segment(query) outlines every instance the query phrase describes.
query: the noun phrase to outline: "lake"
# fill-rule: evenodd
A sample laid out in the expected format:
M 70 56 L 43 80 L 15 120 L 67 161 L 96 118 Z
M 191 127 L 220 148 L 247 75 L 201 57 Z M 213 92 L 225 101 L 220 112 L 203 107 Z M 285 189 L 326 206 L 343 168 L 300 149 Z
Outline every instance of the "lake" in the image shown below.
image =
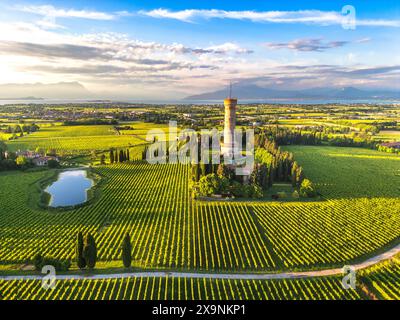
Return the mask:
M 0 105 L 14 104 L 18 105 L 31 104 L 82 104 L 89 103 L 87 104 L 96 103 L 126 103 L 150 105 L 176 104 L 183 105 L 206 105 L 223 104 L 223 99 L 211 100 L 147 100 L 131 99 L 109 100 L 74 99 L 44 99 L 28 100 L 30 99 L 22 100 L 4 100 L 0 100 Z M 318 99 L 239 99 L 239 104 L 255 104 L 259 103 L 276 104 L 302 104 L 306 105 L 329 104 L 372 104 L 383 105 L 400 104 L 400 99 Z
M 72 206 L 83 203 L 87 201 L 87 192 L 94 184 L 93 180 L 87 177 L 87 170 L 68 170 L 60 173 L 57 180 L 44 190 L 51 195 L 49 206 L 54 207 Z

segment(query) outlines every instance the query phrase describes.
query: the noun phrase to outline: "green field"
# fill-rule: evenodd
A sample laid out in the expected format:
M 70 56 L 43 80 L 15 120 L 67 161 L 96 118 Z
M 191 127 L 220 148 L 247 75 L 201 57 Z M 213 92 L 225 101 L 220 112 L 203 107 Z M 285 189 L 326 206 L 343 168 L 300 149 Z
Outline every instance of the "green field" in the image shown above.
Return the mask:
M 96 240 L 100 264 L 112 264 L 115 270 L 121 270 L 120 249 L 123 236 L 127 231 L 132 237 L 133 267 L 141 269 L 163 269 L 167 270 L 233 272 L 299 270 L 317 269 L 347 264 L 367 257 L 397 243 L 400 237 L 399 156 L 358 148 L 292 146 L 284 148 L 293 152 L 297 160 L 304 168 L 306 175 L 315 183 L 322 196 L 320 200 L 280 202 L 268 200 L 263 202 L 201 202 L 191 200 L 189 189 L 190 169 L 188 165 L 151 165 L 142 161 L 102 166 L 93 169 L 103 177 L 99 197 L 91 204 L 67 212 L 57 212 L 40 209 L 36 204 L 39 195 L 38 182 L 51 175 L 52 171 L 0 173 L 2 185 L 0 189 L 0 260 L 3 270 L 16 269 L 37 253 L 64 259 L 73 259 L 77 231 L 91 232 Z M 243 299 L 247 297 L 266 299 L 359 298 L 359 293 L 322 288 L 339 287 L 338 281 L 332 279 L 284 281 L 255 281 L 191 279 L 132 278 L 128 280 L 96 280 L 64 281 L 58 293 L 39 292 L 34 296 L 29 295 L 30 289 L 39 285 L 34 281 L 15 286 L 8 283 L 0 283 L 5 288 L 6 298 L 22 296 L 29 299 L 70 297 L 74 299 L 99 298 L 150 298 L 193 298 L 206 297 Z M 109 136 L 106 128 L 101 128 L 103 136 Z
M 292 146 L 283 148 L 295 154 L 296 160 L 304 167 L 306 176 L 316 183 L 319 191 L 324 197 L 331 199 L 383 197 L 384 198 L 398 198 L 400 195 L 400 158 L 398 155 L 383 153 L 372 150 L 361 148 L 329 147 L 307 146 Z
M 124 279 L 81 280 L 61 280 L 57 282 L 55 290 L 46 290 L 41 288 L 41 280 L 27 280 L 17 286 L 11 281 L 0 281 L 0 290 L 4 300 L 15 300 L 19 299 L 28 300 L 151 300 L 233 300 L 287 300 L 291 299 L 298 300 L 334 300 L 341 299 L 352 300 L 361 298 L 360 293 L 354 290 L 342 290 L 340 279 L 336 277 L 332 278 L 288 280 L 220 280 L 200 278 L 161 278 L 151 277 L 139 278 L 132 277 Z
M 400 130 L 381 130 L 376 137 L 376 139 L 384 140 L 389 141 L 400 141 Z
M 385 299 L 396 300 L 400 299 L 400 261 L 395 258 L 388 261 L 362 271 L 357 277 L 357 290 L 350 289 L 346 290 L 341 287 L 341 278 L 336 276 L 307 279 L 261 280 L 211 279 L 207 278 L 151 277 L 128 277 L 123 279 L 73 280 L 57 280 L 55 290 L 46 290 L 42 288 L 40 280 L 12 281 L 0 280 L 0 299 L 9 300 L 129 300 L 247 300 L 328 300 Z
M 146 268 L 180 268 L 190 270 L 278 270 L 284 268 L 319 268 L 332 265 L 339 265 L 372 253 L 387 245 L 398 241 L 400 227 L 398 190 L 396 186 L 399 156 L 361 149 L 321 147 L 290 147 L 307 173 L 316 183 L 324 199 L 312 202 L 246 202 L 212 203 L 191 201 L 188 188 L 189 168 L 185 165 L 151 165 L 141 161 L 137 162 L 99 167 L 95 169 L 104 179 L 101 196 L 95 203 L 67 212 L 56 213 L 34 208 L 32 203 L 36 182 L 45 176 L 43 172 L 24 173 L 14 172 L 0 174 L 4 188 L 0 191 L 0 226 L 2 247 L 0 253 L 0 263 L 19 263 L 39 252 L 59 258 L 73 258 L 75 237 L 78 230 L 93 233 L 98 244 L 100 261 L 110 261 L 119 259 L 119 248 L 125 231 L 133 235 L 134 266 Z M 375 177 L 374 184 L 360 178 L 366 170 Z M 353 178 L 339 174 L 341 167 L 351 172 Z M 325 169 L 332 174 L 324 175 Z M 365 184 L 365 188 L 360 188 L 360 183 Z M 374 193 L 380 197 L 371 197 Z
M 362 280 L 375 296 L 377 299 L 394 300 L 400 300 L 400 262 L 399 258 L 395 258 L 391 260 L 365 270 L 361 274 Z
M 7 141 L 10 151 L 25 150 L 34 150 L 39 147 L 45 150 L 53 149 L 60 153 L 74 154 L 82 152 L 108 150 L 111 148 L 130 147 L 141 144 L 147 143 L 146 139 L 147 128 L 146 124 L 138 123 L 134 125 L 137 129 L 130 131 L 133 133 L 128 135 L 118 133 L 111 125 L 71 126 L 65 126 L 59 125 L 42 127 L 39 131 L 19 138 L 11 141 Z

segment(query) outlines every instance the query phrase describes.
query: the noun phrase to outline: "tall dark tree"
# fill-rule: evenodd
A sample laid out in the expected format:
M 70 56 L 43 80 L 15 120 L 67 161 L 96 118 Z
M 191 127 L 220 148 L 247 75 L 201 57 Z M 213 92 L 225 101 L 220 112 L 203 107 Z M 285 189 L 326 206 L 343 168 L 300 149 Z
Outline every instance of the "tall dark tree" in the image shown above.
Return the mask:
M 90 233 L 85 237 L 83 251 L 83 256 L 89 269 L 93 269 L 95 266 L 97 259 L 97 250 L 95 241 L 92 235 Z
M 76 259 L 77 265 L 79 268 L 80 269 L 84 269 L 86 266 L 86 262 L 83 256 L 83 252 L 84 244 L 83 236 L 81 232 L 79 232 L 77 236 L 76 251 Z
M 131 266 L 132 260 L 132 255 L 131 251 L 132 251 L 131 239 L 128 233 L 127 232 L 123 240 L 122 247 L 122 260 L 125 267 L 125 268 L 129 268 Z
M 100 158 L 100 164 L 103 165 L 105 164 L 105 158 L 106 158 L 104 154 L 102 154 Z
M 291 176 L 292 186 L 295 187 L 296 187 L 297 183 L 297 173 L 298 167 L 297 162 L 294 162 L 292 168 L 291 172 Z
M 198 163 L 194 163 L 193 165 L 192 163 L 192 179 L 194 182 L 198 182 L 200 178 L 200 165 Z
M 228 180 L 232 180 L 234 176 L 234 171 L 230 168 L 224 164 L 220 164 L 218 165 L 217 174 L 218 176 L 227 178 Z
M 201 176 L 206 176 L 207 174 L 207 170 L 206 166 L 204 162 L 201 162 L 200 164 Z
M 120 150 L 119 155 L 119 161 L 120 163 L 124 162 L 124 155 L 123 150 Z
M 146 160 L 148 148 L 148 146 L 146 145 L 143 150 L 142 153 L 142 160 Z
M 296 176 L 296 180 L 297 186 L 301 186 L 302 183 L 305 177 L 304 178 L 304 173 L 302 168 L 301 166 L 297 169 Z
M 127 160 L 130 161 L 130 153 L 128 148 L 127 151 Z
M 119 160 L 118 154 L 118 150 L 115 150 L 114 155 L 114 162 L 117 163 L 118 163 L 118 158 Z
M 110 157 L 109 155 L 110 159 L 110 163 L 113 164 L 114 162 L 114 153 L 112 149 L 110 151 Z

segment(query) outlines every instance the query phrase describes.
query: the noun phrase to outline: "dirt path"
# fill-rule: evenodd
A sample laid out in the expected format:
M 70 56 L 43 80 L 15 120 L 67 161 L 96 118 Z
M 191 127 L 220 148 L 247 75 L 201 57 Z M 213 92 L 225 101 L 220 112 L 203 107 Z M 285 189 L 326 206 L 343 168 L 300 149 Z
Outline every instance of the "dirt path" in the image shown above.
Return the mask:
M 171 277 L 194 278 L 221 279 L 233 279 L 244 280 L 251 279 L 260 280 L 283 279 L 311 278 L 316 277 L 338 275 L 342 274 L 342 268 L 334 268 L 336 269 L 331 269 L 311 271 L 293 272 L 271 273 L 205 273 L 164 271 L 134 272 L 126 273 L 104 274 L 82 275 L 76 274 L 72 275 L 58 275 L 57 280 L 80 279 L 110 279 L 134 277 Z M 383 253 L 368 259 L 361 263 L 353 265 L 354 269 L 358 270 L 366 268 L 393 257 L 400 252 L 400 243 L 397 246 Z M 16 280 L 42 280 L 42 275 L 27 275 L 25 276 L 0 276 L 0 280 L 5 280 L 9 281 Z

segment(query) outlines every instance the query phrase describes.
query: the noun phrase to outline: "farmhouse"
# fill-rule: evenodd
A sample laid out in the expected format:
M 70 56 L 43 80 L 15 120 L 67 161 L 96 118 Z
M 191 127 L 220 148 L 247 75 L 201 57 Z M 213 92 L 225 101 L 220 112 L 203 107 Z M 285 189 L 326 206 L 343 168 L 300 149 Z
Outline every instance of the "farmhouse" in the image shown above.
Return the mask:
M 39 156 L 41 157 L 34 158 L 32 161 L 35 166 L 47 166 L 49 160 L 54 160 L 58 162 L 59 162 L 58 158 L 57 157 L 49 156 Z
M 382 143 L 381 145 L 385 147 L 397 149 L 400 149 L 400 142 L 391 142 L 389 143 Z
M 16 152 L 16 155 L 19 156 L 23 156 L 29 159 L 33 159 L 41 157 L 41 154 L 37 152 L 27 150 L 25 151 L 20 151 Z

